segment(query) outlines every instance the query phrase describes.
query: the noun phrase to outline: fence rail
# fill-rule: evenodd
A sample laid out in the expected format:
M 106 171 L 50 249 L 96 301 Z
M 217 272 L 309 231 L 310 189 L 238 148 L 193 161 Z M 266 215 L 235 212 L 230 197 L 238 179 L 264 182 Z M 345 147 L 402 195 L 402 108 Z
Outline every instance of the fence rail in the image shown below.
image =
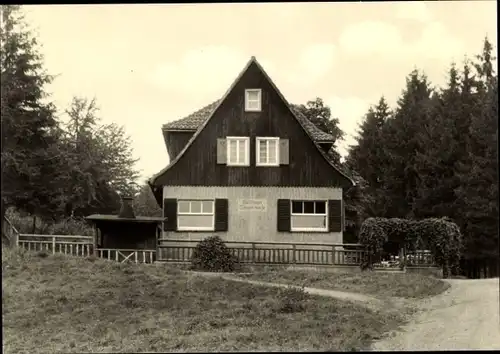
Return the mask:
M 156 259 L 156 250 L 147 250 L 125 249 L 97 249 L 97 255 L 98 257 L 123 263 L 127 262 L 140 263 L 153 263 Z
M 363 245 L 357 244 L 325 244 L 270 242 L 239 242 L 229 241 L 224 243 L 233 255 L 238 258 L 241 263 L 280 264 L 317 265 L 360 265 L 364 255 Z M 158 247 L 158 260 L 166 262 L 189 262 L 198 241 L 165 239 L 160 239 L 161 244 Z M 352 249 L 344 249 L 348 247 Z
M 62 253 L 67 255 L 80 256 L 89 256 L 93 254 L 93 236 L 84 236 L 52 235 L 30 234 L 19 234 L 17 242 L 18 246 L 29 251 L 46 251 L 53 254 L 58 253 Z

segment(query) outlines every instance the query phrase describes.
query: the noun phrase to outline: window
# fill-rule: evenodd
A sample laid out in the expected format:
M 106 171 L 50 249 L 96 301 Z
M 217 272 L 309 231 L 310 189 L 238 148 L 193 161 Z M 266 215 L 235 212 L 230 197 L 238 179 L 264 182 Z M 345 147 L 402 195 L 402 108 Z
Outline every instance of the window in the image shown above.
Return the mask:
M 227 165 L 232 166 L 249 166 L 249 137 L 227 137 Z
M 245 90 L 245 110 L 248 111 L 261 111 L 261 89 L 249 89 Z
M 328 231 L 327 202 L 325 201 L 291 201 L 291 231 Z
M 279 166 L 279 138 L 269 138 L 257 137 L 256 142 L 256 166 Z
M 206 230 L 214 230 L 214 200 L 179 200 L 177 204 L 177 229 L 181 231 L 185 230 L 186 231 L 191 230 L 195 231 Z

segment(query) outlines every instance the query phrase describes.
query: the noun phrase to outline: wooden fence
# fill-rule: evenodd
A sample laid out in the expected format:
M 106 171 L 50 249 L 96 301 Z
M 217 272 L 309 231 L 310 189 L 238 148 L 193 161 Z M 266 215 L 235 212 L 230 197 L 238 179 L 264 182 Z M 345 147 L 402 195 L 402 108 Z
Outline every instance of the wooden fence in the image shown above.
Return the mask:
M 46 251 L 50 253 L 62 253 L 75 256 L 89 256 L 93 254 L 93 236 L 79 236 L 57 235 L 24 234 L 19 234 L 18 242 L 18 246 L 30 251 Z
M 67 255 L 88 257 L 94 255 L 93 236 L 46 235 L 36 234 L 19 234 L 17 241 L 18 246 L 29 251 L 45 251 L 52 254 L 59 253 Z M 97 257 L 116 261 L 123 263 L 127 262 L 142 263 L 153 263 L 156 259 L 156 250 L 126 249 L 96 249 L 95 254 Z
M 97 255 L 98 257 L 123 263 L 127 262 L 142 263 L 151 263 L 155 262 L 156 258 L 156 250 L 148 250 L 126 249 L 97 249 Z
M 225 243 L 231 253 L 235 256 L 243 263 L 270 264 L 324 265 L 360 265 L 364 255 L 363 246 L 358 244 L 323 244 L 301 243 L 267 242 L 235 242 L 227 241 Z M 160 239 L 160 244 L 158 247 L 158 261 L 171 262 L 189 262 L 198 241 L 165 239 Z M 350 249 L 343 248 L 348 246 Z

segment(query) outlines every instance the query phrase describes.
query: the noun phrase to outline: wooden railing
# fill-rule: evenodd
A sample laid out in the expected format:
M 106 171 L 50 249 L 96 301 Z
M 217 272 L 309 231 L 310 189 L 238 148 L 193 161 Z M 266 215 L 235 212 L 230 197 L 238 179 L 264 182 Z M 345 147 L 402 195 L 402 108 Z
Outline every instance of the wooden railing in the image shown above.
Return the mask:
M 62 253 L 67 255 L 82 256 L 89 256 L 93 254 L 93 236 L 79 236 L 57 235 L 24 234 L 19 234 L 18 246 L 30 251 L 46 251 L 53 254 L 58 253 Z
M 364 254 L 363 246 L 359 244 L 328 244 L 269 242 L 235 242 L 227 241 L 225 243 L 233 255 L 237 257 L 241 263 L 279 264 L 316 265 L 360 265 Z M 185 240 L 161 239 L 158 248 L 158 261 L 173 262 L 190 262 L 193 251 L 199 241 Z M 343 248 L 348 247 L 352 249 Z
M 97 249 L 97 255 L 98 257 L 123 263 L 127 262 L 142 263 L 153 263 L 156 259 L 156 250 L 148 250 L 126 249 Z
M 434 257 L 431 252 L 432 251 L 426 250 L 418 250 L 418 251 L 407 254 L 406 259 L 406 265 L 412 267 L 410 266 L 419 267 L 428 267 L 435 266 L 436 262 Z

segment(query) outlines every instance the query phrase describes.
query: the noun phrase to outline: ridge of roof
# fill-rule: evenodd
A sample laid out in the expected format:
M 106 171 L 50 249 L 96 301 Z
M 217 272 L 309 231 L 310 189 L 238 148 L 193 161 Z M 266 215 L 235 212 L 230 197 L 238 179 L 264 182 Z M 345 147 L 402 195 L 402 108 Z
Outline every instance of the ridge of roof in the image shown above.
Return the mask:
M 306 128 L 308 122 L 317 129 L 322 132 L 319 128 L 318 128 L 297 110 L 292 109 L 292 105 L 288 102 L 263 68 L 258 62 L 254 56 L 252 56 L 243 69 L 230 86 L 221 99 L 214 102 L 215 106 L 208 116 L 201 125 L 191 137 L 179 154 L 163 169 L 148 180 L 149 185 L 154 185 L 155 180 L 177 163 L 208 123 L 222 103 L 233 89 L 250 66 L 254 62 L 278 95 L 286 105 L 289 110 L 309 137 L 317 149 L 317 150 L 330 165 L 339 173 L 349 181 L 353 187 L 357 184 L 352 179 L 335 166 L 324 151 L 319 146 L 313 137 L 312 133 Z M 203 108 L 211 106 L 209 105 Z

